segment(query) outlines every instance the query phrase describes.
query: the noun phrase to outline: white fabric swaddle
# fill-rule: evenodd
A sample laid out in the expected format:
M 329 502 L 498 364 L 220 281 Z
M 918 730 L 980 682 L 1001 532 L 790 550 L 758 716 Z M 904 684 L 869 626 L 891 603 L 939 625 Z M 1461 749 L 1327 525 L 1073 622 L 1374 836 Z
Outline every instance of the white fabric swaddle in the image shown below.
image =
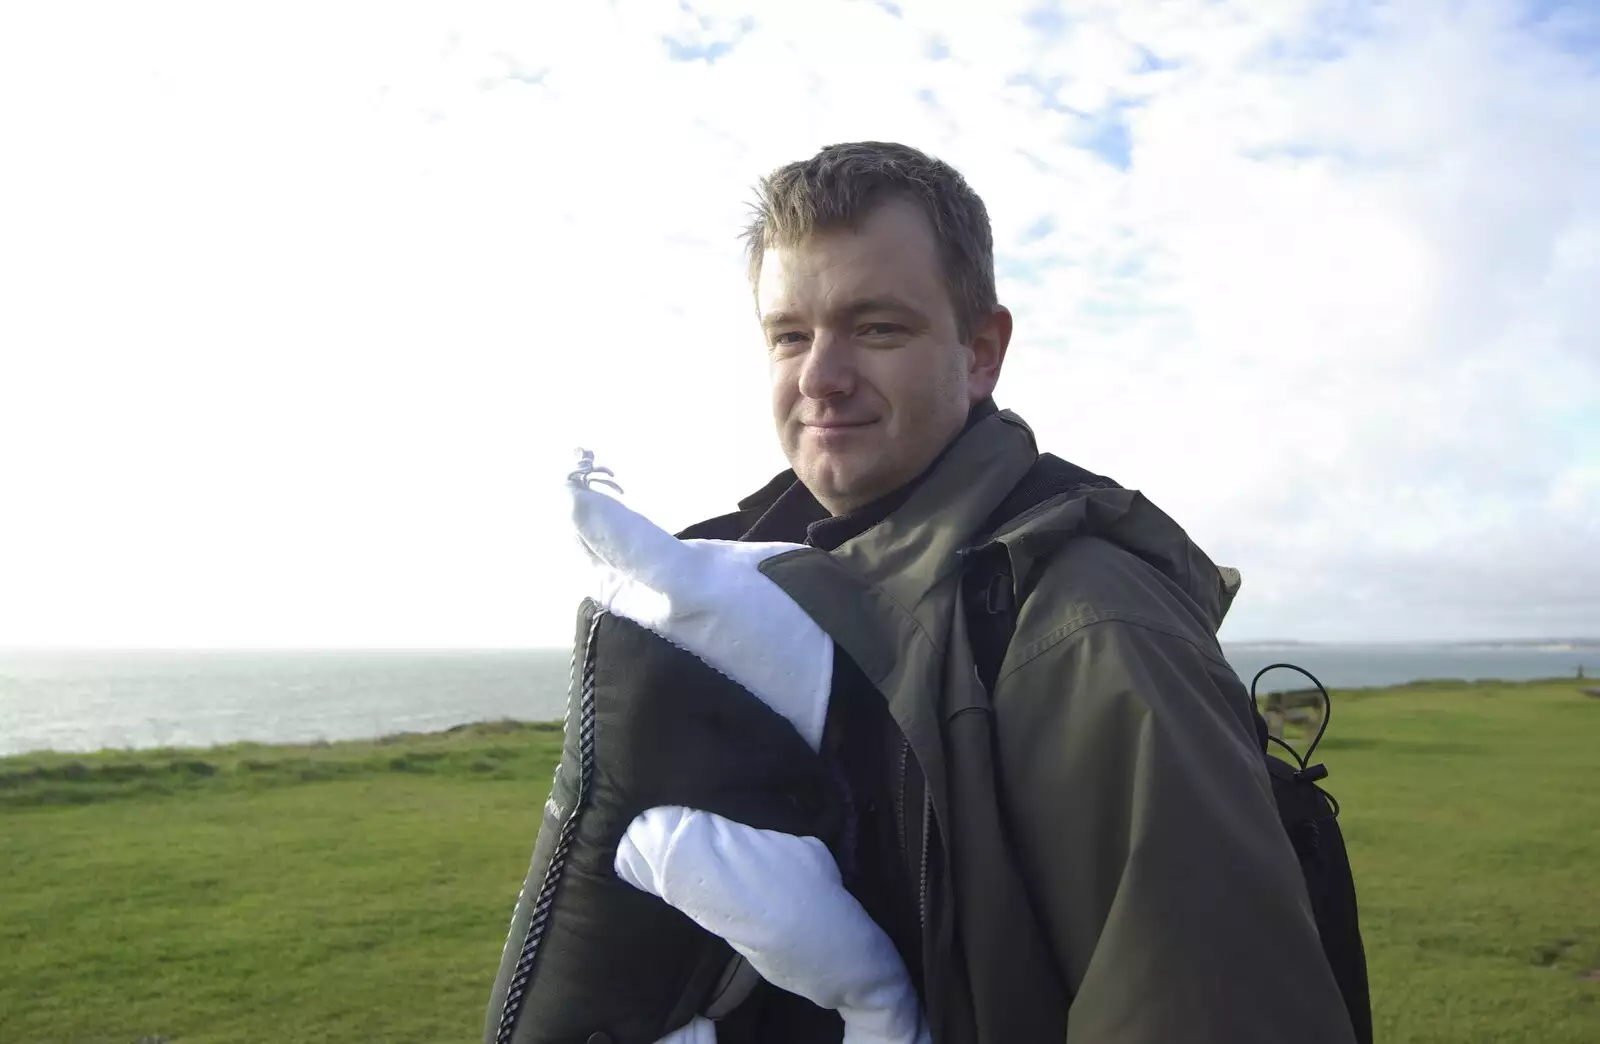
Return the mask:
M 756 829 L 694 808 L 666 806 L 648 809 L 632 822 L 616 853 L 615 870 L 622 881 L 659 897 L 732 946 L 766 981 L 839 1013 L 845 1025 L 844 1044 L 927 1044 L 930 1038 L 908 975 L 890 939 L 843 886 L 835 860 L 821 840 Z M 593 486 L 617 487 L 583 450 L 579 467 L 568 478 L 573 529 L 594 570 L 591 597 L 604 608 L 651 630 L 728 676 L 791 722 L 814 751 L 820 747 L 833 673 L 833 641 L 758 567 L 762 561 L 800 545 L 678 539 Z M 660 1044 L 715 1044 L 715 1024 L 699 1017 Z

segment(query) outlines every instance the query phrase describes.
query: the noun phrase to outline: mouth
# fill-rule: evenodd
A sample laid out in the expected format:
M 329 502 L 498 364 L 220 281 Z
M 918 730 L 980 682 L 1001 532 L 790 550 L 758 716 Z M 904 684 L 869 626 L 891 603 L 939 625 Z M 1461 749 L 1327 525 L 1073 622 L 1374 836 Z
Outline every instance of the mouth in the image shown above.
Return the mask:
M 844 423 L 831 422 L 806 424 L 802 428 L 805 434 L 805 440 L 820 452 L 842 452 L 853 446 L 859 445 L 862 439 L 869 438 L 876 421 Z

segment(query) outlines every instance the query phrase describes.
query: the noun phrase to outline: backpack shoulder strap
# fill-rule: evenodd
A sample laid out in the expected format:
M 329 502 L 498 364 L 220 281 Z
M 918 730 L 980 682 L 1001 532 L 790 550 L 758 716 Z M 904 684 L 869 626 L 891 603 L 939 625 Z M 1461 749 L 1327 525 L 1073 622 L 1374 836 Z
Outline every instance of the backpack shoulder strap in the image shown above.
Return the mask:
M 1008 523 L 1033 507 L 1062 493 L 1095 488 L 1121 488 L 1116 482 L 1049 453 L 1041 453 L 1023 476 L 991 514 L 979 531 L 982 535 L 991 536 L 997 533 Z
M 1009 558 L 1003 548 L 995 548 L 970 564 L 962 592 L 974 660 L 985 691 L 991 694 L 1015 629 L 1017 607 Z M 1113 480 L 1089 471 L 1053 455 L 1044 452 L 980 529 L 986 538 L 999 532 L 1011 521 L 1028 510 L 1062 493 L 1099 488 L 1121 488 Z M 1269 726 L 1252 699 L 1250 708 L 1262 754 L 1268 753 Z
M 978 557 L 969 566 L 962 593 L 973 656 L 985 691 L 992 692 L 1015 626 L 1016 603 L 1009 558 L 1003 547 L 997 547 Z M 1002 530 L 1011 521 L 1037 505 L 1063 493 L 1096 488 L 1119 488 L 1116 482 L 1048 453 L 1042 453 L 979 530 L 985 540 Z

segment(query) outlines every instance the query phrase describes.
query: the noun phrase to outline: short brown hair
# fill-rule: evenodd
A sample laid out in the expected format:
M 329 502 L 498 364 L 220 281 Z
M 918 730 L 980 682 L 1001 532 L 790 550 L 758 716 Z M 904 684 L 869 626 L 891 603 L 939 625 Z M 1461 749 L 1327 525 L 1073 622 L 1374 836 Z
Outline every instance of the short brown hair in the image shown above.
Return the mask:
M 956 169 L 910 146 L 878 141 L 830 145 L 809 159 L 787 164 L 760 180 L 753 218 L 744 233 L 752 288 L 759 283 L 764 250 L 772 246 L 797 244 L 816 232 L 859 228 L 876 206 L 898 199 L 918 204 L 932 225 L 961 339 L 969 339 L 979 323 L 997 309 L 992 231 L 985 205 Z

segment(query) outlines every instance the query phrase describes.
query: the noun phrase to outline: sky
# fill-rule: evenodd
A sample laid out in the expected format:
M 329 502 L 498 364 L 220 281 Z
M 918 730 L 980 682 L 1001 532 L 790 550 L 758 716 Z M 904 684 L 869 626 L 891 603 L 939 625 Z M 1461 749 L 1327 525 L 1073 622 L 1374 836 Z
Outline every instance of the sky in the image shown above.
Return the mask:
M 1600 635 L 1600 14 L 1594 3 L 1042 2 L 622 0 L 612 3 L 61 3 L 0 6 L 0 647 L 528 647 L 569 643 L 584 573 L 565 524 L 561 486 L 578 445 L 616 469 L 629 504 L 672 529 L 723 511 L 784 467 L 768 415 L 765 358 L 738 242 L 758 177 L 835 141 L 895 139 L 950 161 L 988 203 L 1002 295 L 1017 323 L 996 401 L 1027 419 L 1043 447 L 1142 491 L 1245 582 L 1221 635 L 1225 641 L 1538 638 Z

